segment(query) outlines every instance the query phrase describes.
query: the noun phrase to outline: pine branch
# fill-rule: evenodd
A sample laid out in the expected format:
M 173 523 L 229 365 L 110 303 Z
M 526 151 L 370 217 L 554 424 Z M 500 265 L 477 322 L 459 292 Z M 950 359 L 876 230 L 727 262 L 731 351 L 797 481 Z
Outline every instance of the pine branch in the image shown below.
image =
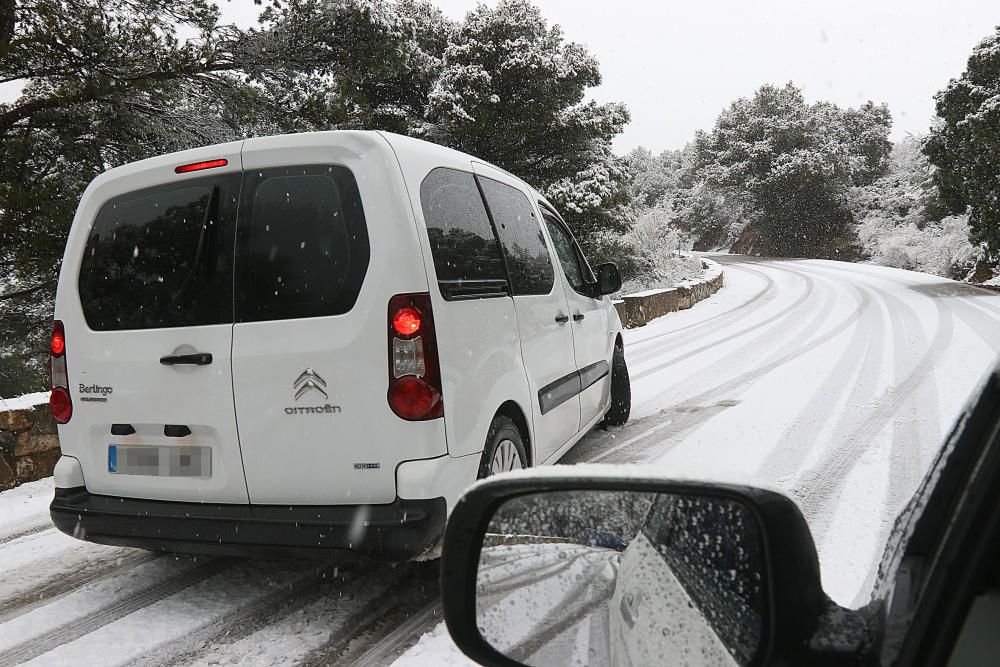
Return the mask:
M 57 281 L 53 280 L 49 280 L 31 287 L 4 294 L 0 294 L 0 301 L 21 297 L 34 293 L 53 285 Z
M 6 55 L 13 37 L 15 25 L 15 0 L 0 0 L 0 56 Z

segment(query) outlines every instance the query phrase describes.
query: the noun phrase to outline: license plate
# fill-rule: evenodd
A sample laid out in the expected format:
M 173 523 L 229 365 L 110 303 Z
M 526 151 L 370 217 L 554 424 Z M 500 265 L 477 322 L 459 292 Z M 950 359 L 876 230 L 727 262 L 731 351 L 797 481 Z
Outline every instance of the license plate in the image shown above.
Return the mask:
M 115 474 L 173 477 L 190 477 L 207 478 L 211 477 L 211 447 L 200 447 L 108 445 L 108 472 Z

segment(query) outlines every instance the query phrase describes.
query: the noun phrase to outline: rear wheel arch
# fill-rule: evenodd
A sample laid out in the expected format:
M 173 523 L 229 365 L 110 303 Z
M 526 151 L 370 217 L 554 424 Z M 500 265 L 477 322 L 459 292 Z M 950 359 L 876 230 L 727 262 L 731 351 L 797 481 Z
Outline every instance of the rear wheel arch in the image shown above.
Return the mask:
M 514 400 L 508 400 L 501 405 L 497 410 L 494 417 L 501 415 L 509 417 L 517 427 L 521 435 L 525 445 L 525 454 L 528 459 L 526 463 L 526 467 L 532 466 L 534 460 L 533 445 L 527 420 L 520 406 Z

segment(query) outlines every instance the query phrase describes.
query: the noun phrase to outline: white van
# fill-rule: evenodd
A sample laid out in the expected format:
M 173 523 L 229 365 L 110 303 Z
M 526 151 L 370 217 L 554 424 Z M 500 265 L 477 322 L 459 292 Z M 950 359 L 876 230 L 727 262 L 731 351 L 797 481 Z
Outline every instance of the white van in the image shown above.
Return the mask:
M 521 180 L 468 155 L 410 138 L 379 132 L 341 131 L 257 138 L 161 156 L 110 170 L 94 180 L 84 193 L 70 233 L 59 280 L 52 345 L 53 408 L 62 445 L 50 515 L 62 532 L 99 543 L 204 553 L 254 553 L 268 550 L 345 551 L 392 562 L 412 558 L 434 543 L 458 495 L 477 478 L 500 471 L 555 462 L 594 425 L 628 420 L 630 394 L 619 319 L 607 296 L 622 283 L 614 264 L 598 266 L 596 277 L 554 207 Z

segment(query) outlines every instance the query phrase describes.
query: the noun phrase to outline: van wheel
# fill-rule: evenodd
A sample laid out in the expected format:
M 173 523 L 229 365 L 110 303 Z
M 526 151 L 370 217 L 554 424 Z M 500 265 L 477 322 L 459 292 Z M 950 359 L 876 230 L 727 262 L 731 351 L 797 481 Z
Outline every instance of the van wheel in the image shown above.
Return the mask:
M 604 420 L 604 426 L 620 426 L 625 424 L 629 419 L 631 404 L 631 397 L 630 380 L 625 360 L 623 348 L 615 346 L 613 355 L 611 374 L 610 406 Z
M 497 415 L 493 420 L 488 433 L 479 471 L 478 478 L 482 479 L 502 472 L 524 469 L 526 458 L 522 435 L 512 420 L 505 415 Z

